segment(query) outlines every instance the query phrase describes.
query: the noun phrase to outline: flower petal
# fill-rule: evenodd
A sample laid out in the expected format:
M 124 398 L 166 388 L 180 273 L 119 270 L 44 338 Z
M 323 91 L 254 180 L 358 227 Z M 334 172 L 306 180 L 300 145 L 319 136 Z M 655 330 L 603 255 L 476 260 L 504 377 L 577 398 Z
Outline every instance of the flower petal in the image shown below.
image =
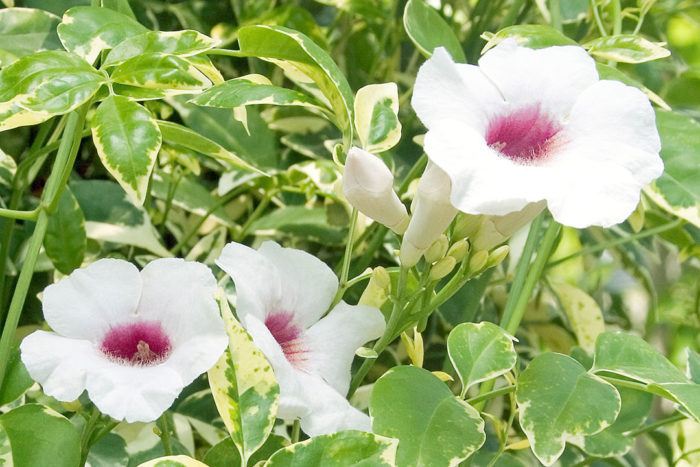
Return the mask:
M 87 389 L 90 398 L 100 411 L 118 420 L 125 420 L 129 423 L 154 421 L 166 410 L 170 407 L 184 387 L 183 380 L 176 371 L 165 363 L 157 366 L 134 366 L 120 365 L 105 359 L 104 363 L 90 372 L 87 378 Z
M 47 287 L 43 293 L 43 311 L 46 321 L 53 330 L 66 337 L 95 341 L 100 339 L 111 325 L 130 320 L 136 309 L 142 291 L 141 278 L 137 268 L 129 262 L 116 259 L 101 259 L 84 268 L 76 270 L 60 281 Z
M 64 402 L 72 401 L 78 398 L 86 387 L 86 375 L 97 365 L 101 364 L 102 360 L 94 345 L 86 340 L 72 339 L 61 336 L 52 332 L 37 331 L 24 338 L 20 346 L 21 352 L 21 358 L 31 377 L 42 385 L 44 393 Z
M 647 152 L 657 154 L 661 148 L 660 140 L 656 126 L 654 111 L 647 97 L 640 90 L 617 81 L 602 80 L 589 87 L 580 94 L 573 107 L 565 131 L 569 138 L 589 137 L 624 144 L 641 149 Z
M 241 319 L 249 313 L 264 322 L 268 312 L 274 309 L 282 300 L 282 287 L 277 268 L 265 257 L 259 252 L 242 244 L 231 242 L 224 247 L 220 257 L 214 262 L 232 278 L 236 286 L 236 312 Z
M 431 58 L 422 65 L 417 75 L 411 104 L 424 125 L 431 129 L 435 122 L 447 118 L 465 122 L 473 128 L 484 131 L 491 116 L 503 108 L 504 102 L 498 91 L 477 66 L 465 64 L 455 64 L 445 49 L 441 47 L 436 49 Z
M 202 264 L 173 258 L 166 258 L 153 261 L 144 267 L 141 273 L 143 284 L 142 297 L 137 311 L 141 318 L 160 322 L 173 347 L 173 353 L 169 360 L 178 366 L 182 378 L 188 382 L 192 380 L 212 366 L 227 346 L 226 332 L 214 296 L 216 289 L 216 281 L 209 268 Z
M 355 408 L 340 394 L 333 389 L 318 376 L 300 373 L 299 377 L 305 392 L 308 396 L 311 407 L 309 413 L 301 417 L 300 424 L 303 431 L 310 436 L 315 436 L 333 433 L 344 430 L 356 430 L 371 432 L 371 425 L 369 417 Z
M 562 188 L 548 197 L 547 202 L 555 220 L 566 225 L 579 228 L 595 225 L 609 227 L 625 220 L 634 210 L 639 202 L 641 189 L 663 171 L 663 165 L 658 155 L 638 149 L 629 145 L 591 138 L 578 138 L 574 144 L 568 144 L 549 167 L 556 172 L 551 176 L 560 181 Z
M 310 357 L 308 363 L 314 374 L 318 374 L 334 389 L 341 394 L 346 394 L 350 385 L 351 367 L 354 356 L 355 350 L 367 342 L 381 336 L 385 328 L 385 321 L 383 316 L 377 308 L 360 305 L 352 306 L 341 301 L 329 314 L 311 327 L 306 333 L 305 340 L 310 350 Z
M 515 40 L 506 39 L 486 53 L 479 61 L 479 67 L 495 84 L 509 104 L 513 104 L 517 107 L 533 104 L 538 104 L 562 120 L 569 112 L 580 93 L 589 86 L 598 81 L 598 75 L 594 61 L 583 48 L 576 46 L 555 46 L 536 50 L 519 46 Z
M 453 120 L 441 120 L 425 136 L 425 150 L 431 160 L 449 175 L 452 182 L 451 203 L 461 211 L 470 214 L 504 215 L 514 211 L 522 210 L 527 204 L 545 199 L 552 185 L 559 183 L 547 175 L 552 171 L 545 165 L 539 166 L 519 164 L 500 156 L 492 149 L 487 146 L 483 137 L 464 124 Z
M 338 279 L 330 268 L 323 262 L 314 256 L 304 251 L 291 248 L 284 248 L 272 241 L 267 241 L 262 244 L 258 250 L 277 270 L 281 283 L 281 301 L 278 305 L 282 311 L 294 313 L 294 322 L 303 328 L 307 328 L 318 320 L 328 309 L 338 289 Z

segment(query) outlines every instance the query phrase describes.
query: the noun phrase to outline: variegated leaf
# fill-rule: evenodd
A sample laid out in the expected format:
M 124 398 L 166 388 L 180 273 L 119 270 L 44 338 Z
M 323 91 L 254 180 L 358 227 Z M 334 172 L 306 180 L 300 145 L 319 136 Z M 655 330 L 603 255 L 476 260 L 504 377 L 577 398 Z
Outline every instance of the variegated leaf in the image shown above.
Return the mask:
M 513 344 L 513 337 L 507 334 L 501 327 L 489 322 L 463 323 L 454 328 L 450 333 L 447 340 L 447 344 L 450 360 L 457 371 L 462 382 L 462 392 L 463 396 L 471 385 L 495 378 L 507 372 L 513 368 L 517 360 L 517 356 Z
M 59 201 L 57 210 L 49 218 L 44 243 L 46 254 L 57 269 L 64 274 L 69 274 L 82 264 L 87 246 L 87 239 L 84 215 L 76 199 L 68 187 L 65 187 Z
M 91 98 L 105 81 L 105 77 L 78 56 L 64 51 L 45 51 L 23 57 L 0 71 L 0 131 L 17 127 L 40 123 L 55 115 L 64 114 L 76 108 Z
M 229 338 L 229 347 L 212 369 L 208 371 L 209 381 L 217 408 L 243 460 L 242 464 L 246 465 L 247 461 L 254 452 L 261 447 L 269 435 L 274 424 L 279 400 L 279 388 L 269 362 L 256 346 L 241 324 L 236 321 L 230 310 L 225 296 L 221 296 L 219 302 Z
M 55 30 L 59 21 L 58 17 L 46 11 L 29 8 L 8 8 L 0 10 L 0 48 L 3 56 L 8 57 L 10 53 L 15 59 L 4 59 L 1 65 L 6 66 L 18 58 L 40 51 L 62 48 Z
M 82 57 L 92 65 L 102 50 L 112 48 L 130 36 L 146 33 L 148 29 L 130 17 L 108 8 L 85 6 L 78 6 L 66 11 L 57 29 L 59 37 L 66 50 L 73 52 Z
M 454 395 L 450 389 L 435 375 L 424 369 L 411 366 L 398 366 L 388 371 L 374 384 L 369 404 L 373 432 L 381 435 L 398 439 L 399 443 L 396 464 L 403 467 L 431 466 L 438 467 L 456 466 L 480 448 L 485 441 L 484 422 L 476 409 Z
M 260 75 L 249 75 L 227 81 L 211 88 L 189 101 L 200 106 L 223 108 L 235 108 L 243 106 L 258 104 L 286 105 L 295 105 L 313 108 L 318 108 L 317 104 L 307 96 L 296 91 L 272 85 L 268 79 Z
M 175 455 L 173 456 L 160 457 L 140 464 L 138 467 L 208 467 L 207 465 L 195 459 L 185 455 Z
M 582 290 L 570 284 L 560 281 L 552 281 L 552 287 L 558 298 L 568 318 L 580 346 L 592 354 L 594 349 L 596 340 L 600 334 L 605 331 L 605 325 L 602 312 L 595 300 Z
M 354 102 L 355 116 L 355 126 L 364 149 L 373 153 L 381 152 L 389 149 L 397 144 L 401 136 L 401 125 L 398 119 L 399 102 L 398 97 L 398 86 L 394 83 L 366 85 L 358 91 Z
M 285 71 L 292 70 L 316 84 L 330 104 L 334 112 L 338 126 L 342 132 L 346 146 L 351 145 L 353 134 L 353 96 L 350 87 L 341 71 L 329 55 L 304 34 L 294 30 L 278 26 L 255 25 L 242 27 L 238 32 L 238 38 L 241 51 L 244 55 L 260 58 L 285 67 Z
M 103 164 L 125 190 L 141 204 L 145 201 L 149 178 L 155 164 L 158 151 L 161 145 L 161 135 L 157 124 L 148 110 L 139 104 L 121 96 L 110 96 L 99 105 L 92 122 L 93 141 Z
M 6 154 L 0 148 L 0 197 L 9 194 L 12 188 L 14 178 L 16 170 L 16 162 L 12 157 Z
M 340 467 L 360 465 L 370 465 L 374 467 L 392 467 L 396 465 L 396 455 L 398 440 L 360 431 L 341 431 L 336 433 L 317 436 L 301 442 L 293 444 L 278 451 L 263 465 L 267 467 L 293 467 L 297 466 L 314 467 Z
M 201 72 L 215 85 L 223 83 L 224 79 L 221 73 L 208 56 L 201 54 L 200 55 L 188 56 L 184 58 Z
M 651 42 L 637 35 L 627 34 L 620 34 L 620 35 L 601 37 L 584 44 L 590 54 L 602 59 L 626 63 L 641 63 L 666 57 L 670 55 L 670 51 L 661 44 Z
M 164 140 L 174 144 L 188 148 L 219 160 L 228 162 L 238 167 L 264 175 L 266 175 L 264 172 L 249 164 L 232 152 L 227 150 L 217 143 L 184 126 L 172 122 L 164 121 L 158 121 L 159 126 Z
M 171 55 L 159 53 L 152 53 L 135 57 L 126 61 L 115 68 L 111 75 L 111 79 L 116 83 L 144 88 L 181 91 L 187 91 L 200 90 L 208 87 L 212 84 L 207 77 L 188 61 L 175 55 Z
M 117 65 L 139 55 L 157 53 L 169 54 L 181 56 L 195 55 L 215 47 L 220 42 L 194 30 L 184 30 L 180 31 L 151 31 L 135 36 L 129 37 L 112 49 L 105 59 L 104 66 Z
M 612 424 L 620 411 L 621 403 L 620 396 L 615 387 L 598 377 L 586 371 L 581 364 L 569 356 L 550 352 L 542 354 L 534 358 L 518 379 L 516 394 L 516 399 L 520 412 L 520 424 L 528 439 L 535 456 L 545 465 L 550 465 L 556 461 L 563 452 L 567 441 L 580 440 L 582 436 L 594 435 Z

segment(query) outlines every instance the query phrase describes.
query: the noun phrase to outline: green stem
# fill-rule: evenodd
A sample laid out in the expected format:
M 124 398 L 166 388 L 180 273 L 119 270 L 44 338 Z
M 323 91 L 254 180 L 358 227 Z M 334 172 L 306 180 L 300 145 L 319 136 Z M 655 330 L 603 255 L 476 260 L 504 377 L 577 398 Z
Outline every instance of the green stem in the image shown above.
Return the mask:
M 499 30 L 512 25 L 515 24 L 518 14 L 520 10 L 525 2 L 525 0 L 515 0 L 512 4 L 505 16 L 503 18 L 499 27 Z
M 606 30 L 602 22 L 599 11 L 597 5 L 596 0 L 590 0 L 590 5 L 595 22 L 602 37 L 606 37 L 608 35 Z
M 223 49 L 219 48 L 215 48 L 207 51 L 206 53 L 210 55 L 221 55 L 235 57 L 244 57 L 242 58 L 248 57 L 248 55 L 239 50 Z
M 621 32 L 622 26 L 621 5 L 620 0 L 612 0 L 613 16 L 613 35 L 619 35 Z
M 527 276 L 532 256 L 534 253 L 544 216 L 544 213 L 540 213 L 533 221 L 530 228 L 522 254 L 516 267 L 514 279 L 509 292 L 501 321 L 501 327 L 505 328 L 506 324 L 511 321 L 515 306 Z
M 56 157 L 52 171 L 41 197 L 41 208 L 36 223 L 9 308 L 7 317 L 0 340 L 0 387 L 4 378 L 15 333 L 33 274 L 35 266 L 46 231 L 50 213 L 49 209 L 53 203 L 61 194 L 63 188 L 60 184 L 62 177 L 67 165 L 74 160 L 78 150 L 80 139 L 80 135 L 87 111 L 87 104 L 69 114 L 64 134 L 76 136 L 72 138 L 63 138 Z
M 236 236 L 234 240 L 239 242 L 243 240 L 254 221 L 258 219 L 262 215 L 264 211 L 267 207 L 275 194 L 274 192 L 268 192 L 264 197 L 248 218 Z
M 171 440 L 170 425 L 167 416 L 167 412 L 162 414 L 157 423 L 160 431 L 160 436 L 164 451 L 165 456 L 169 456 L 172 455 L 172 445 Z
M 291 438 L 291 442 L 294 443 L 298 442 L 300 437 L 300 422 L 297 418 L 293 423 L 292 427 Z
M 466 400 L 466 402 L 472 405 L 482 402 L 486 400 L 510 393 L 516 390 L 516 385 L 507 386 L 487 392 Z
M 350 218 L 350 223 L 343 257 L 340 264 L 339 287 L 332 303 L 329 309 L 332 309 L 336 304 L 340 302 L 345 292 L 349 286 L 348 281 L 349 272 L 354 242 L 355 233 L 358 221 L 359 212 L 357 208 L 353 207 Z
M 669 417 L 656 422 L 652 424 L 641 427 L 635 430 L 630 431 L 627 436 L 632 438 L 636 437 L 641 434 L 653 431 L 663 426 L 677 422 L 683 420 L 687 418 L 684 414 L 678 413 Z
M 562 22 L 560 4 L 559 0 L 549 0 L 549 7 L 551 22 L 551 26 L 558 31 L 562 33 Z
M 530 300 L 532 293 L 544 270 L 548 259 L 554 248 L 561 225 L 552 219 L 544 235 L 536 257 L 528 273 L 527 278 L 519 295 L 509 320 L 503 323 L 505 331 L 513 335 L 515 335 L 524 314 L 526 307 Z
M 408 268 L 401 267 L 397 285 L 397 292 L 394 301 L 394 305 L 384 333 L 378 341 L 374 344 L 373 350 L 379 355 L 395 337 L 398 325 L 402 314 L 408 273 Z M 364 378 L 375 362 L 376 358 L 365 359 L 358 371 L 352 378 L 347 398 L 351 397 L 360 385 Z
M 29 220 L 33 221 L 37 219 L 39 213 L 39 209 L 35 209 L 31 211 L 26 211 L 10 209 L 0 208 L 0 217 L 4 217 L 9 218 L 21 220 Z
M 100 413 L 96 406 L 93 406 L 89 419 L 87 420 L 82 432 L 81 439 L 81 461 L 80 465 L 83 466 L 85 465 L 90 448 L 90 441 L 92 437 L 94 430 L 96 424 L 100 417 Z
M 547 264 L 547 268 L 553 267 L 580 256 L 596 253 L 617 246 L 633 241 L 652 236 L 665 231 L 670 230 L 683 224 L 684 220 L 679 218 L 678 219 L 663 225 L 647 230 L 643 231 L 610 241 L 601 243 L 588 247 L 582 249 L 563 258 L 551 262 Z

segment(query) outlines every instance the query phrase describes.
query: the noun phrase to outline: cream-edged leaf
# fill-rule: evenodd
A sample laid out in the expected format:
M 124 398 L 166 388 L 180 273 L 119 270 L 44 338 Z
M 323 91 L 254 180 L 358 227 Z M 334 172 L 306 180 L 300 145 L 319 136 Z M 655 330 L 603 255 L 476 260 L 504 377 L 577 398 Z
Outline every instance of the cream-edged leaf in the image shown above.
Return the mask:
M 115 68 L 111 75 L 111 79 L 116 83 L 152 89 L 184 91 L 197 91 L 208 87 L 212 84 L 209 79 L 193 65 L 183 58 L 173 55 L 158 53 L 150 53 L 131 58 Z
M 195 55 L 215 47 L 220 42 L 194 30 L 184 30 L 180 31 L 151 31 L 135 36 L 129 37 L 112 49 L 105 59 L 104 66 L 117 65 L 138 55 L 156 53 L 171 54 L 181 56 Z
M 139 104 L 121 96 L 110 96 L 99 105 L 92 122 L 93 141 L 103 164 L 125 190 L 141 204 L 144 202 L 148 187 L 148 180 L 155 164 L 158 151 L 161 145 L 161 134 L 157 124 L 148 110 Z
M 363 148 L 369 152 L 376 153 L 390 149 L 399 142 L 401 135 L 401 125 L 398 119 L 399 102 L 398 95 L 398 88 L 395 83 L 370 84 L 358 90 L 354 103 L 355 117 L 354 115 L 355 126 Z

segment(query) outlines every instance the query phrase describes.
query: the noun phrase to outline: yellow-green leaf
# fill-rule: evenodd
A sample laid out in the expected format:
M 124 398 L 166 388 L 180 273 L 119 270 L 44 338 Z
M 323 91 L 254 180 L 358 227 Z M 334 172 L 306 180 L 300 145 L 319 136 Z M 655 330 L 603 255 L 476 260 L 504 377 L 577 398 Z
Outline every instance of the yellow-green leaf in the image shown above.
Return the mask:
M 119 65 L 112 73 L 111 78 L 115 83 L 146 88 L 181 91 L 187 91 L 200 90 L 208 87 L 212 84 L 207 77 L 188 61 L 178 56 L 159 53 L 151 53 L 132 58 Z
M 588 49 L 589 53 L 601 59 L 610 60 L 627 63 L 641 63 L 666 57 L 670 55 L 670 51 L 663 47 L 663 43 L 654 43 L 637 35 L 627 34 L 623 34 L 613 36 L 601 37 L 584 44 L 584 47 Z
M 566 314 L 573 330 L 576 335 L 579 345 L 590 353 L 594 350 L 596 340 L 601 333 L 605 332 L 605 325 L 601 309 L 592 297 L 582 290 L 568 283 L 562 281 L 552 282 L 552 287 L 557 295 Z
M 254 344 L 251 338 L 241 325 L 233 316 L 228 306 L 226 297 L 222 295 L 219 299 L 222 316 L 224 320 L 229 338 L 229 347 L 212 369 L 208 371 L 209 381 L 217 408 L 227 429 L 240 453 L 244 466 L 253 453 L 263 445 L 273 427 L 279 401 L 279 388 L 270 364 L 262 353 Z
M 181 56 L 195 55 L 215 47 L 220 42 L 194 30 L 184 30 L 180 31 L 151 31 L 135 36 L 129 37 L 111 50 L 104 62 L 104 66 L 117 65 L 138 55 L 156 53 L 171 54 Z
M 355 126 L 364 149 L 373 153 L 377 153 L 390 149 L 399 142 L 401 135 L 401 125 L 398 119 L 399 102 L 398 95 L 398 86 L 394 83 L 366 85 L 358 91 L 354 102 L 355 118 Z

